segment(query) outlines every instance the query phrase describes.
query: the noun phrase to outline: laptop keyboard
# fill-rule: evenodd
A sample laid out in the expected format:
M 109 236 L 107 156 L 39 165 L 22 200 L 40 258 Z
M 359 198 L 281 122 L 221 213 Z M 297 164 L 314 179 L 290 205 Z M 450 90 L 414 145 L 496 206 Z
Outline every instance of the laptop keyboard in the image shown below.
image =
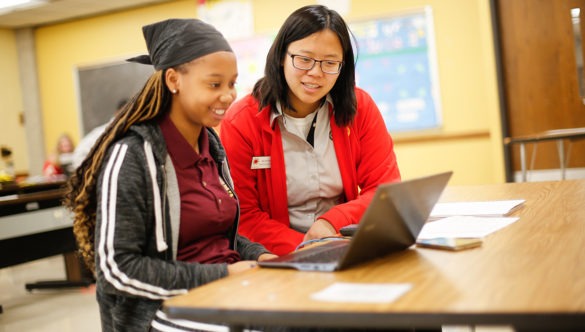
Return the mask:
M 293 258 L 292 258 L 291 262 L 296 263 L 319 263 L 336 262 L 341 258 L 348 248 L 349 242 L 347 241 L 330 241 L 328 243 L 314 247 L 299 251 L 300 252 L 295 253 Z

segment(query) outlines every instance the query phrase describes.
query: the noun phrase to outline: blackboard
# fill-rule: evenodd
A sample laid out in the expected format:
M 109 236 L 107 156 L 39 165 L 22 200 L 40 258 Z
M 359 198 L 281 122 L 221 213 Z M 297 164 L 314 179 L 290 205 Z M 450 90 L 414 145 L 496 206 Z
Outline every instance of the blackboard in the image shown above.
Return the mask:
M 429 6 L 377 19 L 355 22 L 349 24 L 358 46 L 356 73 L 357 84 L 371 95 L 382 113 L 386 126 L 390 132 L 409 132 L 441 127 L 441 117 L 434 37 L 432 13 Z
M 120 100 L 132 98 L 144 85 L 154 70 L 153 66 L 121 61 L 119 62 L 91 66 L 79 67 L 77 70 L 79 101 L 81 116 L 82 135 L 86 135 L 92 129 L 109 121 L 116 110 Z

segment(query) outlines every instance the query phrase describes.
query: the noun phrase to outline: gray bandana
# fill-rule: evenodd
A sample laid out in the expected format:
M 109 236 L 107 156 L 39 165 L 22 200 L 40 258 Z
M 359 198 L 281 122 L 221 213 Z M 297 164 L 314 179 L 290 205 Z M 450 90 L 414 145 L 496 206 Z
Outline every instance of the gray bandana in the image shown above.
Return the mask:
M 220 51 L 224 51 L 233 52 L 223 35 L 212 26 L 204 22 L 197 19 L 170 19 L 148 25 L 142 28 L 149 55 L 143 55 L 129 59 L 127 61 L 145 64 L 152 64 L 156 70 L 165 69 L 182 64 L 203 56 Z

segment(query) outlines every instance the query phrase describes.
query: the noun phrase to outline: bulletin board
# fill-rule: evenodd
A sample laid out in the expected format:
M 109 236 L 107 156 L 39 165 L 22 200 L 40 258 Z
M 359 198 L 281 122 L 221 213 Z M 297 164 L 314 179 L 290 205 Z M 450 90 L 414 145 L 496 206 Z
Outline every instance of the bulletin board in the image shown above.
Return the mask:
M 432 12 L 430 6 L 418 9 L 402 12 L 380 18 L 351 22 L 349 26 L 356 39 L 357 49 L 356 81 L 358 86 L 367 91 L 375 101 L 383 116 L 388 131 L 392 133 L 403 132 L 414 132 L 430 129 L 440 128 L 442 124 L 440 96 L 437 71 Z M 111 119 L 119 99 L 129 98 L 139 91 L 153 71 L 152 66 L 120 61 L 118 62 L 77 68 L 81 117 L 83 134 Z M 249 38 L 232 38 L 230 43 L 237 57 L 239 74 L 237 86 L 238 99 L 249 93 L 255 83 L 263 75 L 266 56 L 275 35 L 257 35 Z
M 153 66 L 140 64 L 131 62 L 120 61 L 118 62 L 108 63 L 96 65 L 78 67 L 76 73 L 78 85 L 79 106 L 82 135 L 86 134 L 94 128 L 108 122 L 113 116 L 117 108 L 118 102 L 123 99 L 131 99 L 143 86 L 154 71 Z
M 236 87 L 237 93 L 237 100 L 252 92 L 254 86 L 257 81 L 264 76 L 264 71 L 266 58 L 274 37 L 266 35 L 258 35 L 253 37 L 228 40 L 237 58 L 238 76 Z
M 356 80 L 358 85 L 370 94 L 380 109 L 389 132 L 415 132 L 423 130 L 440 128 L 442 124 L 440 96 L 436 62 L 432 12 L 430 6 L 398 13 L 380 18 L 351 22 L 349 26 L 356 40 L 357 48 Z M 237 85 L 239 98 L 250 92 L 256 80 L 263 76 L 266 55 L 275 36 L 258 36 L 230 41 L 238 60 L 239 76 Z
M 377 19 L 349 23 L 357 42 L 358 56 L 356 71 L 357 85 L 367 91 L 372 97 L 383 115 L 386 126 L 390 132 L 410 132 L 441 127 L 442 122 L 436 62 L 432 13 L 430 7 L 410 11 Z

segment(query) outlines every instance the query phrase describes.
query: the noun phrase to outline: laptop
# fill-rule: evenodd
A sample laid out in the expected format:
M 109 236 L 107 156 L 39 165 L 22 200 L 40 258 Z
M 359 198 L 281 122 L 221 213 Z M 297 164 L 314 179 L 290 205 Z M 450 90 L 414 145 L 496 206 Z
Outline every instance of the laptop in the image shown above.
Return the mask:
M 341 238 L 333 240 L 269 260 L 259 262 L 260 267 L 273 268 L 290 268 L 305 271 L 324 271 L 328 272 L 340 270 L 406 249 L 413 245 L 430 214 L 452 175 L 452 171 L 442 173 L 400 182 L 388 183 L 379 185 L 372 200 L 363 215 L 355 234 L 349 239 Z

